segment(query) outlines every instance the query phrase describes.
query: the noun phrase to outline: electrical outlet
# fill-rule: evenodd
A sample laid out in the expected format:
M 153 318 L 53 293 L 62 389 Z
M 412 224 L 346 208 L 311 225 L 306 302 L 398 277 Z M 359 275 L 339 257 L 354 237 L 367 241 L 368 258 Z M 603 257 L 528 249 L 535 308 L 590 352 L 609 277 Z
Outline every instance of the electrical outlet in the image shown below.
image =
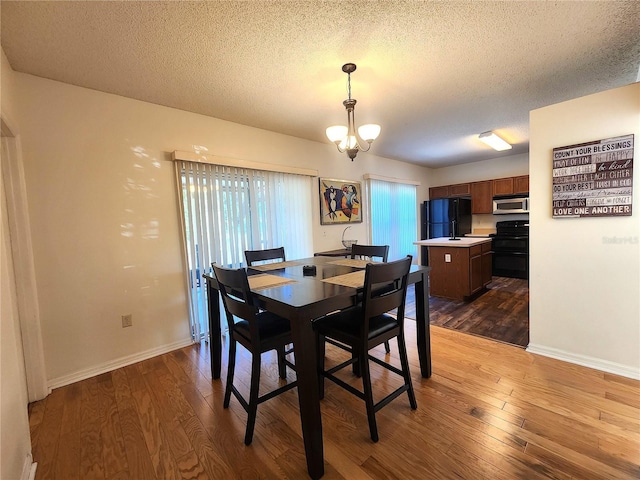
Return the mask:
M 446 263 L 450 263 L 451 261 L 451 254 L 445 254 L 445 261 Z
M 123 328 L 132 326 L 132 314 L 125 314 L 127 315 L 122 315 L 122 326 Z

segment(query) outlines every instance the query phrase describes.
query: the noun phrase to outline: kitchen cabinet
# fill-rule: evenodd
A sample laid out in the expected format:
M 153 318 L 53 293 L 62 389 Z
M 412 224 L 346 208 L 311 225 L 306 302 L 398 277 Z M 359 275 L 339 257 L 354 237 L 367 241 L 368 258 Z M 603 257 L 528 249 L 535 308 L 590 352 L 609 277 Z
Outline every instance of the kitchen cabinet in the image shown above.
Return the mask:
M 493 180 L 486 180 L 488 181 L 474 182 L 470 184 L 470 189 L 472 205 L 472 214 L 491 214 L 493 211 L 493 204 L 492 200 L 493 192 Z
M 472 238 L 466 237 L 458 241 L 449 242 L 447 238 L 425 240 L 415 243 L 428 248 L 430 272 L 430 295 L 450 299 L 461 300 L 481 292 L 492 280 L 492 255 L 490 238 Z
M 514 177 L 514 189 L 513 194 L 523 193 L 529 193 L 529 175 L 522 176 Z
M 463 298 L 466 288 L 463 284 L 468 284 L 468 267 L 469 269 L 468 249 L 434 246 L 430 246 L 428 249 L 430 271 L 429 280 L 430 295 L 433 296 L 454 299 Z
M 524 193 L 529 193 L 529 175 L 503 178 L 493 180 L 493 195 L 506 195 Z
M 493 259 L 492 242 L 487 243 L 483 243 L 482 245 L 482 283 L 485 288 L 492 280 L 493 273 L 492 271 Z
M 432 200 L 438 198 L 448 198 L 449 196 L 449 187 L 450 186 L 447 185 L 443 186 L 433 187 L 429 188 L 429 196 L 430 200 Z
M 506 195 L 513 194 L 513 188 L 514 184 L 513 177 L 508 177 L 506 178 L 502 178 L 493 180 L 493 195 Z
M 451 197 L 470 196 L 470 183 L 465 183 L 463 184 L 449 185 L 449 196 Z
M 525 193 L 529 193 L 529 175 L 522 175 L 524 176 L 509 177 L 483 181 L 433 187 L 429 188 L 429 199 L 456 197 L 466 197 L 470 196 L 472 201 L 472 214 L 489 214 L 493 213 L 492 197 L 496 195 L 507 195 Z
M 470 261 L 469 259 L 470 271 L 469 295 L 472 295 L 478 292 L 488 285 L 492 280 L 492 259 L 491 242 L 480 244 L 469 248 Z

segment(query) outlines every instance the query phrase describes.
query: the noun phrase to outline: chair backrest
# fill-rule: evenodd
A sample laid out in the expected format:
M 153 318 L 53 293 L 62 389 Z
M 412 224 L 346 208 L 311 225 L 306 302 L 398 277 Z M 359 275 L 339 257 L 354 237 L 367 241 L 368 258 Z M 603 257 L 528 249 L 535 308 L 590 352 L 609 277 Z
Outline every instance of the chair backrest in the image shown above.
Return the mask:
M 249 329 L 252 342 L 259 341 L 259 336 L 257 324 L 255 320 L 256 316 L 259 310 L 254 301 L 248 281 L 246 270 L 242 268 L 236 269 L 231 269 L 222 267 L 212 264 L 215 276 L 218 283 L 226 314 L 229 328 L 233 329 L 235 325 L 235 317 L 245 320 L 249 323 Z
M 404 313 L 409 270 L 411 266 L 412 256 L 408 255 L 403 259 L 386 263 L 367 264 L 365 272 L 365 278 L 363 298 L 363 310 L 366 326 L 368 330 L 368 319 L 386 313 L 397 308 L 397 321 L 401 324 L 404 318 Z
M 351 248 L 351 257 L 352 259 L 365 257 L 373 259 L 376 258 L 380 258 L 382 262 L 387 262 L 388 257 L 389 245 L 367 245 L 353 244 Z
M 280 247 L 276 248 L 260 250 L 245 250 L 245 258 L 248 266 L 252 266 L 255 262 L 259 262 L 269 260 L 278 260 L 285 261 L 285 254 L 284 247 Z

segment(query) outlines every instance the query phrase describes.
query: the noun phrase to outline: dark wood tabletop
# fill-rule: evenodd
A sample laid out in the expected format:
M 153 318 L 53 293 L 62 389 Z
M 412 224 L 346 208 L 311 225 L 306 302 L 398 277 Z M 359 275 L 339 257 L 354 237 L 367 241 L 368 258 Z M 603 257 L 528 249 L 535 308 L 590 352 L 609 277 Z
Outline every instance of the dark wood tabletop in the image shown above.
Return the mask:
M 318 252 L 314 253 L 314 256 L 319 256 L 340 257 L 350 257 L 351 255 L 351 250 L 346 248 L 341 248 L 343 249 L 329 250 L 331 251 Z
M 315 480 L 324 474 L 322 427 L 317 375 L 317 363 L 312 320 L 333 311 L 353 305 L 358 289 L 325 282 L 321 280 L 359 270 L 355 267 L 335 265 L 336 257 L 316 256 L 311 258 L 285 262 L 287 267 L 268 271 L 248 270 L 249 274 L 265 273 L 292 278 L 295 282 L 271 288 L 252 290 L 262 308 L 290 319 L 294 347 L 300 412 L 308 473 Z M 431 362 L 428 293 L 428 267 L 412 265 L 408 281 L 414 285 L 416 301 L 417 345 L 421 375 L 428 379 L 431 375 Z M 209 311 L 211 362 L 212 375 L 214 379 L 220 378 L 222 347 L 218 284 L 212 275 L 204 274 L 207 288 Z M 302 268 L 306 265 L 316 266 L 315 275 L 305 275 Z

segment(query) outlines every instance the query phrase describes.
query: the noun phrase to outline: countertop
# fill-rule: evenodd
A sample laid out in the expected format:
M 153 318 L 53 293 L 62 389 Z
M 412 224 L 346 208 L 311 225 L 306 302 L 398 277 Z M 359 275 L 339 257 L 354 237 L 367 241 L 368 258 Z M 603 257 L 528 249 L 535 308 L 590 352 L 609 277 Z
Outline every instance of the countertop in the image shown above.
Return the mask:
M 473 246 L 493 241 L 491 238 L 460 237 L 457 237 L 460 239 L 453 241 L 449 240 L 449 237 L 441 237 L 439 238 L 430 239 L 426 240 L 422 240 L 414 242 L 415 245 L 424 246 L 437 246 L 456 247 L 460 247 L 467 248 Z

